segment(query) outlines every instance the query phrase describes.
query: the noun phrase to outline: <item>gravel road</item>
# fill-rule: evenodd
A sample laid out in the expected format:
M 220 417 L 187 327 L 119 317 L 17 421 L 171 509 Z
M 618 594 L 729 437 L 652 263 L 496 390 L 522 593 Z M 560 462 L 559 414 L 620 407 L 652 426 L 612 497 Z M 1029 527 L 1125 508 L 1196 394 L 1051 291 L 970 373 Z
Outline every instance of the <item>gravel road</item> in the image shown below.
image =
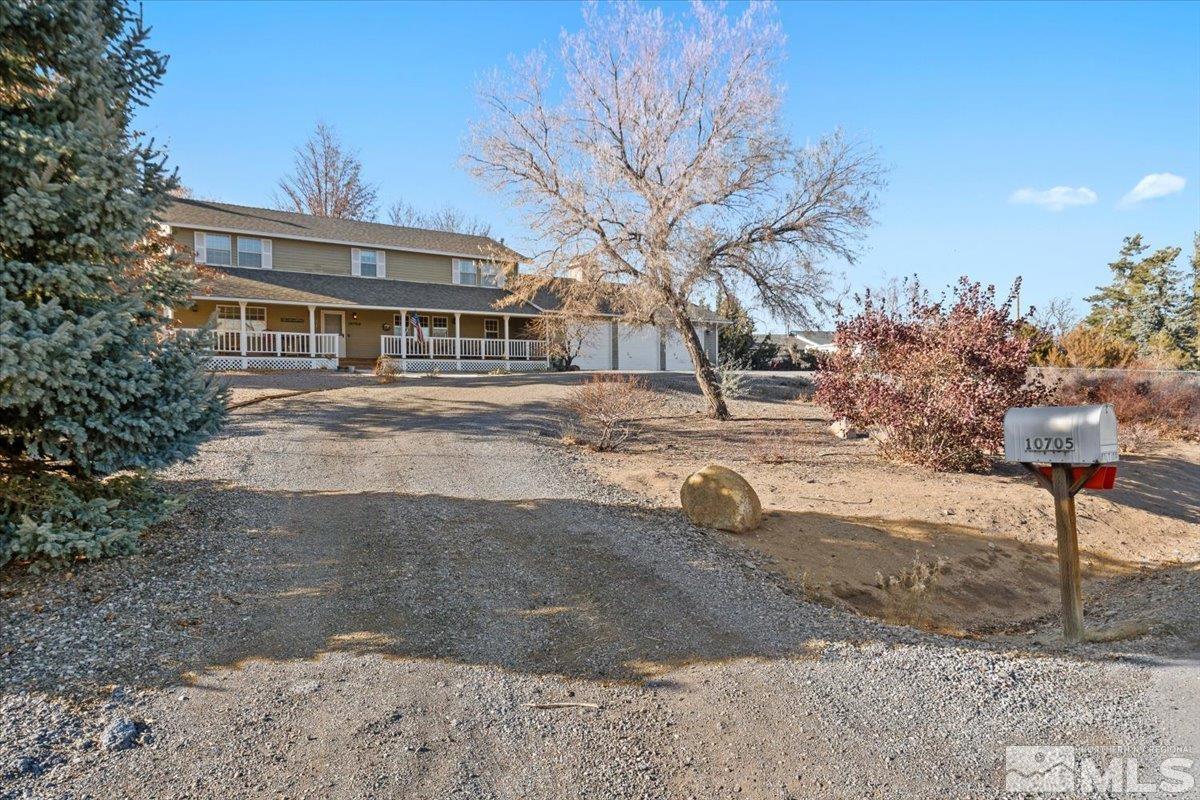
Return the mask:
M 433 798 L 1001 796 L 1006 744 L 1166 747 L 1167 715 L 1147 666 L 1094 648 L 1073 656 L 1024 654 L 892 628 L 805 601 L 720 539 L 586 477 L 573 452 L 558 443 L 552 405 L 570 377 L 444 378 L 342 388 L 264 402 L 243 409 L 195 461 L 168 474 L 168 486 L 192 494 L 189 509 L 134 557 L 91 566 L 75 575 L 9 576 L 4 584 L 0 734 L 0 797 L 232 797 Z

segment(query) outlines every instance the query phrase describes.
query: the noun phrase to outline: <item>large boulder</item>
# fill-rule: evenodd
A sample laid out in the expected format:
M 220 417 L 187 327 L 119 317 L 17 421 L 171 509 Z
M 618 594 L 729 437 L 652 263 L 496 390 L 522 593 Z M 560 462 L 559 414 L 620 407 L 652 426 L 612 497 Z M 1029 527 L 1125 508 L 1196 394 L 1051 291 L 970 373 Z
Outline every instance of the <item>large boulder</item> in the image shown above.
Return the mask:
M 760 524 L 763 518 L 761 503 L 754 489 L 741 475 L 726 467 L 716 464 L 710 464 L 687 478 L 681 489 L 680 496 L 683 512 L 692 523 L 700 527 L 723 530 L 735 533 L 744 533 L 752 530 Z

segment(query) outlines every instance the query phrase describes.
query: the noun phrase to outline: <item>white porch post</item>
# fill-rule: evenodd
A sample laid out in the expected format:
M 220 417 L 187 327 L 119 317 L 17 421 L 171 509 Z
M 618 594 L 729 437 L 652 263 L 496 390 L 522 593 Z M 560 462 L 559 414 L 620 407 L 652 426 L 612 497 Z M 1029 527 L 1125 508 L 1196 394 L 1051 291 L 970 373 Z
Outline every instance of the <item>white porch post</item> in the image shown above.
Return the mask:
M 308 305 L 310 352 L 310 358 L 316 358 L 317 354 L 315 322 L 315 305 Z
M 402 364 L 406 361 L 407 353 L 407 311 L 403 309 L 400 312 L 400 329 L 399 333 L 401 340 L 401 345 L 400 352 Z
M 241 366 L 244 370 L 247 366 L 246 320 L 247 301 L 239 301 L 240 317 L 240 331 L 239 336 L 241 360 Z
M 507 360 L 510 358 L 509 321 L 510 318 L 507 314 L 503 316 L 504 332 L 504 359 Z
M 461 329 L 460 331 L 461 314 L 457 312 L 454 314 L 455 324 L 455 360 L 461 362 Z
M 719 341 L 720 325 L 718 322 L 713 325 L 714 337 L 714 362 L 719 365 L 720 361 L 720 350 L 719 352 L 720 345 Z
M 551 342 L 550 335 L 549 325 L 545 325 L 544 350 L 545 361 L 548 368 L 551 364 L 550 355 L 550 349 L 551 351 L 550 342 Z

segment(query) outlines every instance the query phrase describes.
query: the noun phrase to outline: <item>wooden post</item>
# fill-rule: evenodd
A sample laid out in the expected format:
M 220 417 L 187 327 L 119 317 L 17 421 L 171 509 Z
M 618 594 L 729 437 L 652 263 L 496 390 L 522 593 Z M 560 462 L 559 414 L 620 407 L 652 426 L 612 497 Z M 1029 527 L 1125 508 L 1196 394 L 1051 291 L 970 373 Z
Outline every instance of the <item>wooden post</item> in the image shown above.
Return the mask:
M 1081 574 L 1077 534 L 1075 505 L 1072 481 L 1072 470 L 1070 464 L 1054 463 L 1052 467 L 1051 491 L 1054 499 L 1057 537 L 1057 546 L 1060 571 L 1060 587 L 1063 610 L 1064 635 L 1068 643 L 1079 643 L 1084 636 L 1081 584 Z
M 461 313 L 456 312 L 454 315 L 455 325 L 455 360 L 461 362 L 461 333 L 460 329 L 461 319 Z M 459 366 L 460 372 L 461 370 L 461 366 Z
M 503 315 L 504 333 L 504 359 L 508 360 L 510 356 L 509 349 L 510 351 L 509 332 L 509 315 Z

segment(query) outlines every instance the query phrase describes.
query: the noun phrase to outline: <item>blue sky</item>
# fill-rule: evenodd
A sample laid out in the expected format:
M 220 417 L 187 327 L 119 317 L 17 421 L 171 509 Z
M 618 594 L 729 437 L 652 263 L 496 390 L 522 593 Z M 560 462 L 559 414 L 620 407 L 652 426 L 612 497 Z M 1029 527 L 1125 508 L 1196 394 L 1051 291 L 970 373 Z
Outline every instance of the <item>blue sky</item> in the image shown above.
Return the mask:
M 961 275 L 1005 285 L 1022 275 L 1026 303 L 1068 294 L 1078 300 L 1103 281 L 1123 236 L 1140 231 L 1151 244 L 1190 246 L 1193 231 L 1200 228 L 1200 2 L 1027 4 L 1019 3 L 786 3 L 779 8 L 787 42 L 785 122 L 799 141 L 841 127 L 875 145 L 891 173 L 862 260 L 844 270 L 849 287 L 878 284 L 884 277 L 917 273 L 928 286 L 942 287 Z M 450 204 L 491 221 L 496 233 L 519 245 L 527 235 L 518 214 L 468 178 L 457 162 L 468 122 L 477 113 L 473 88 L 482 73 L 505 64 L 508 55 L 544 45 L 554 49 L 560 29 L 580 26 L 577 3 L 199 3 L 146 2 L 153 45 L 171 56 L 165 83 L 137 123 L 167 148 L 184 181 L 198 196 L 251 205 L 270 205 L 277 180 L 290 169 L 292 152 L 320 118 L 333 124 L 361 157 L 367 178 L 379 184 L 383 208 L 398 198 L 430 209 Z M 1147 175 L 1165 175 L 1149 182 L 1169 194 L 1129 204 L 1119 202 Z M 1052 188 L 1073 205 L 1052 211 Z M 1013 194 L 1025 188 L 1036 202 L 1012 203 Z

